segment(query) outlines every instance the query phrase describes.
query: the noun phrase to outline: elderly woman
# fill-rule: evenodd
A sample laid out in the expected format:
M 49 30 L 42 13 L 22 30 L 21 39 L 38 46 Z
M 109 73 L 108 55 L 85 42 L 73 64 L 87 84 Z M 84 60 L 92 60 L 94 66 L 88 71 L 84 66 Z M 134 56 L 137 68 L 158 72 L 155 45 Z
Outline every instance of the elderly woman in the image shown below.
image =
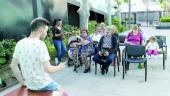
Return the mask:
M 125 40 L 125 43 L 129 44 L 138 45 L 143 45 L 144 43 L 143 37 L 142 33 L 138 31 L 138 27 L 135 25 L 134 27 L 133 25 L 132 31 L 128 33 L 128 34 Z
M 86 29 L 82 29 L 81 32 L 80 38 L 79 36 L 78 38 L 78 42 L 75 38 L 75 40 L 71 40 L 69 44 L 69 53 L 68 51 L 69 59 L 70 59 L 75 63 L 77 59 L 77 55 L 80 56 L 80 60 L 81 62 L 85 67 L 84 73 L 90 72 L 90 65 L 87 59 L 87 56 L 89 56 L 93 50 L 92 40 L 90 36 L 88 36 L 88 31 Z M 77 47 L 80 46 L 78 50 L 78 55 L 77 52 Z
M 128 33 L 128 34 L 125 39 L 125 43 L 127 44 L 138 45 L 144 45 L 144 41 L 143 36 L 141 32 L 139 32 L 138 28 L 139 27 L 135 25 L 132 27 L 132 31 Z M 129 64 L 129 63 L 125 65 L 127 66 L 125 66 L 127 71 L 128 69 L 129 71 Z M 141 68 L 141 67 L 140 63 L 138 67 Z
M 82 39 L 79 45 L 81 45 L 80 52 L 81 55 L 80 56 L 82 64 L 86 65 L 85 66 L 84 74 L 85 73 L 86 73 L 90 71 L 90 65 L 87 59 L 87 56 L 91 54 L 93 50 L 92 39 L 89 35 L 88 37 L 88 30 L 86 29 L 82 29 L 80 37 L 82 38 Z
M 109 65 L 111 64 L 115 57 L 116 52 L 117 48 L 117 42 L 116 38 L 113 33 L 112 31 L 113 29 L 111 28 L 114 28 L 110 26 L 106 28 L 106 34 L 102 36 L 98 45 L 98 52 L 99 50 L 98 54 L 95 55 L 93 59 L 95 63 L 99 63 L 98 64 L 102 65 L 101 70 L 102 75 L 103 75 L 108 72 Z

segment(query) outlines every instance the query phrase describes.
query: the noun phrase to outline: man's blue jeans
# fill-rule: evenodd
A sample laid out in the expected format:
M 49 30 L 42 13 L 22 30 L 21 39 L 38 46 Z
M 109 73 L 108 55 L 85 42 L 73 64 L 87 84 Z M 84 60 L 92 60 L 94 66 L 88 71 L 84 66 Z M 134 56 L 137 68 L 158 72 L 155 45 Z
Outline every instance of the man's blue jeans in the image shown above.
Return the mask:
M 56 82 L 52 81 L 52 82 L 47 85 L 47 86 L 39 90 L 36 91 L 58 91 L 59 87 L 60 89 L 60 84 L 59 86 Z
M 54 45 L 57 51 L 56 56 L 57 57 L 59 62 L 61 62 L 61 58 L 65 55 L 66 51 L 66 47 L 64 41 L 62 40 L 53 40 Z
M 109 54 L 106 58 L 106 62 L 104 64 L 106 65 L 104 65 L 107 69 L 108 68 L 110 64 L 111 64 L 115 57 L 115 54 Z M 102 59 L 100 55 L 98 54 L 97 54 L 93 57 L 93 61 L 99 64 L 103 65 L 103 64 L 102 60 L 100 59 Z

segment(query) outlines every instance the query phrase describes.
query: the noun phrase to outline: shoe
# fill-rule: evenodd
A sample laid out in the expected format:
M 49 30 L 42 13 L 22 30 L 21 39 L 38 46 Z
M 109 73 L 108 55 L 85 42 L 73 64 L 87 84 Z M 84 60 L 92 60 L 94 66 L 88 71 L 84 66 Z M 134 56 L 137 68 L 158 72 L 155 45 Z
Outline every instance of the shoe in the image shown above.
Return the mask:
M 84 73 L 86 73 L 90 72 L 90 68 L 86 69 L 85 68 Z
M 105 70 L 103 66 L 101 68 L 101 74 L 104 75 L 105 74 Z
M 55 58 L 55 64 L 58 65 L 59 63 L 58 58 Z
M 103 75 L 105 74 L 105 70 L 102 69 L 101 72 L 102 76 Z
M 106 75 L 108 72 L 108 68 L 105 69 Z
M 58 61 L 57 65 L 59 65 L 61 62 L 62 61 Z

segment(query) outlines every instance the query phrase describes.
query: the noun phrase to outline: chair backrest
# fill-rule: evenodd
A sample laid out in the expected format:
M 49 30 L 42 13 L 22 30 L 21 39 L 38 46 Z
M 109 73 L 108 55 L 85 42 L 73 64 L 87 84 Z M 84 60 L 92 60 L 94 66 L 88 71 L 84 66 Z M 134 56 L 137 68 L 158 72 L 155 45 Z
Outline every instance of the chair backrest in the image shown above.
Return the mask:
M 159 48 L 163 48 L 163 43 L 164 43 L 162 39 L 157 39 L 157 41 Z
M 145 46 L 139 45 L 133 45 L 127 44 L 126 47 L 126 54 L 129 56 L 137 56 L 137 57 L 145 55 L 146 51 L 145 53 Z
M 164 44 L 166 44 L 166 36 L 163 36 L 157 35 L 156 38 L 163 41 Z
M 119 43 L 124 43 L 126 36 L 127 35 L 119 35 Z

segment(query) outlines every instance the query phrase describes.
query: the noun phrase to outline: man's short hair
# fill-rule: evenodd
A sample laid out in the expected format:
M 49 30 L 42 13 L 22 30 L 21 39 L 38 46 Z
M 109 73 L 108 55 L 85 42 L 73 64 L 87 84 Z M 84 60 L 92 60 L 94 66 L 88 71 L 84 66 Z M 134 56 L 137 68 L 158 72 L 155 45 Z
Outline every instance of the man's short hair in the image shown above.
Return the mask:
M 31 29 L 31 31 L 35 31 L 36 30 L 40 27 L 44 26 L 48 26 L 49 25 L 49 21 L 43 18 L 35 18 L 37 19 L 33 19 L 30 25 Z

